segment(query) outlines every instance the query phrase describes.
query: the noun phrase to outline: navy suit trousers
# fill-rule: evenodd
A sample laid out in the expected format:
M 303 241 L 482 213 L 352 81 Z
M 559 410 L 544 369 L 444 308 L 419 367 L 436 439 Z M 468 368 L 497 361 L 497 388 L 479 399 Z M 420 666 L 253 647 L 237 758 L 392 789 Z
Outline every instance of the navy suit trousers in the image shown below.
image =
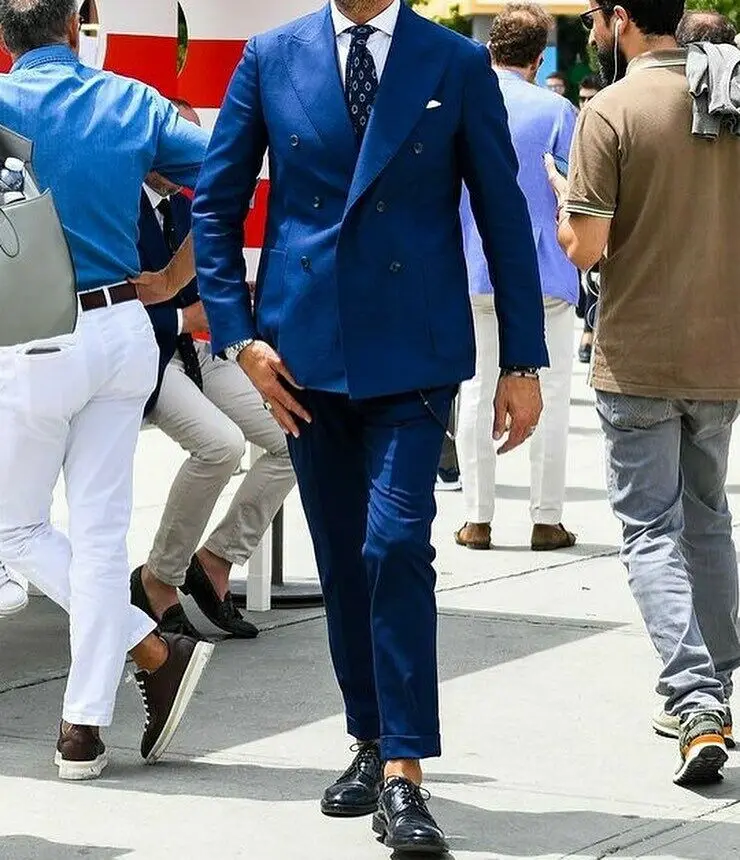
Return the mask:
M 298 394 L 314 418 L 297 439 L 290 438 L 290 448 L 314 546 L 326 603 L 331 654 L 346 706 L 348 733 L 361 740 L 380 739 L 383 759 L 424 758 L 441 755 L 438 703 L 436 578 L 430 532 L 436 512 L 434 489 L 444 434 L 456 388 L 452 386 L 425 392 L 354 401 L 345 395 L 308 390 Z

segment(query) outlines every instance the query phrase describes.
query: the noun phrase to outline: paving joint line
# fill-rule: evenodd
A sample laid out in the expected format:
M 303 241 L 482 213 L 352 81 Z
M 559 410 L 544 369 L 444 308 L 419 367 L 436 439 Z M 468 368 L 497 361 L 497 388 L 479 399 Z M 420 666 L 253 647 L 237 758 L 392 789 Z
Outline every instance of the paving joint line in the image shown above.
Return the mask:
M 607 558 L 613 558 L 619 556 L 619 550 L 615 550 L 596 554 L 582 558 L 571 559 L 567 561 L 535 567 L 501 576 L 496 576 L 467 583 L 439 588 L 437 593 L 449 593 L 483 585 L 495 583 L 523 577 L 531 574 L 553 570 Z
M 655 841 L 668 834 L 679 831 L 689 825 L 697 822 L 701 822 L 707 817 L 731 808 L 740 804 L 740 800 L 730 800 L 688 819 L 678 820 L 656 831 L 636 838 L 628 839 L 623 843 L 613 845 L 595 856 L 593 860 L 606 860 L 620 852 L 626 850 Z M 607 842 L 617 841 L 632 834 L 637 828 L 632 827 L 619 834 L 595 842 L 563 855 L 561 860 L 581 855 L 585 852 Z M 697 832 L 703 833 L 715 826 L 717 822 L 707 822 L 705 826 Z M 676 842 L 678 838 L 655 847 L 660 849 Z

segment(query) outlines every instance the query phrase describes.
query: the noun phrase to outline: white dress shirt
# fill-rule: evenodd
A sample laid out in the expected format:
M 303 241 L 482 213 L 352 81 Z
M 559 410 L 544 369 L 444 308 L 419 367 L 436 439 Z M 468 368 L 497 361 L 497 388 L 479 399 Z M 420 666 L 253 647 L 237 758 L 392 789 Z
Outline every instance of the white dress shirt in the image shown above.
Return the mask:
M 158 208 L 161 202 L 167 199 L 171 199 L 168 197 L 164 197 L 155 191 L 148 185 L 144 184 L 144 190 L 151 204 L 160 229 L 164 230 L 164 217 Z M 182 309 L 176 309 L 178 324 L 178 335 L 183 334 L 184 320 L 184 315 Z
M 373 57 L 375 63 L 378 81 L 380 82 L 389 55 L 392 39 L 400 11 L 401 0 L 393 0 L 392 4 L 383 12 L 371 20 L 367 22 L 367 26 L 373 27 L 378 31 L 370 35 L 367 44 L 368 49 Z M 331 11 L 335 32 L 340 72 L 343 86 L 346 86 L 346 78 L 347 64 L 352 39 L 351 34 L 345 31 L 357 25 L 350 20 L 338 9 L 335 0 L 331 0 Z

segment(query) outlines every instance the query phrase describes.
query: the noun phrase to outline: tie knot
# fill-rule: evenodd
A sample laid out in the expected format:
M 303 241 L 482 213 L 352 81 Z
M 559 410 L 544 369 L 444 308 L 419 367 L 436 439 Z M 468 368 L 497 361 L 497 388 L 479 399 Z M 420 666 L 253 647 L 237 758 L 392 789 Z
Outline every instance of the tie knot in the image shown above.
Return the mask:
M 346 31 L 350 33 L 352 37 L 352 41 L 361 44 L 366 44 L 367 40 L 373 33 L 377 32 L 377 28 L 367 25 L 357 25 L 350 28 Z

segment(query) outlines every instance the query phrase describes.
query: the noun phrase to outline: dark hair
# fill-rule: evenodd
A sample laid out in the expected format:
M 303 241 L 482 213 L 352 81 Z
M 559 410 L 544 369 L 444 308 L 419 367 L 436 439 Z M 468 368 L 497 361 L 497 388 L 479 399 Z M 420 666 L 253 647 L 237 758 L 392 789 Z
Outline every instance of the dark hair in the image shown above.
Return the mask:
M 546 80 L 550 80 L 557 79 L 567 86 L 568 82 L 567 78 L 564 72 L 556 71 L 551 73 L 547 76 Z
M 15 55 L 20 55 L 40 47 L 64 42 L 70 18 L 77 14 L 77 0 L 0 0 L 0 33 L 9 51 Z
M 602 83 L 596 75 L 588 75 L 581 80 L 579 87 L 579 89 L 584 89 L 596 91 L 600 91 L 602 88 Z
M 178 108 L 183 108 L 191 110 L 195 110 L 193 106 L 187 99 L 177 97 L 170 99 L 170 100 L 173 105 Z
M 698 42 L 709 42 L 717 44 L 733 44 L 738 32 L 728 18 L 717 11 L 697 11 L 695 12 L 687 12 L 680 21 L 676 34 L 676 38 L 679 44 L 684 47 L 691 43 Z
M 602 3 L 603 12 L 608 18 L 612 17 L 615 7 L 620 6 L 624 8 L 640 31 L 647 36 L 674 36 L 679 23 L 685 11 L 685 0 L 621 0 L 617 2 L 613 0 Z
M 554 20 L 543 8 L 535 3 L 508 3 L 500 14 L 495 17 L 490 32 L 489 46 L 494 62 L 498 65 L 522 68 L 532 65 L 544 51 L 547 45 L 549 32 L 554 25 Z

